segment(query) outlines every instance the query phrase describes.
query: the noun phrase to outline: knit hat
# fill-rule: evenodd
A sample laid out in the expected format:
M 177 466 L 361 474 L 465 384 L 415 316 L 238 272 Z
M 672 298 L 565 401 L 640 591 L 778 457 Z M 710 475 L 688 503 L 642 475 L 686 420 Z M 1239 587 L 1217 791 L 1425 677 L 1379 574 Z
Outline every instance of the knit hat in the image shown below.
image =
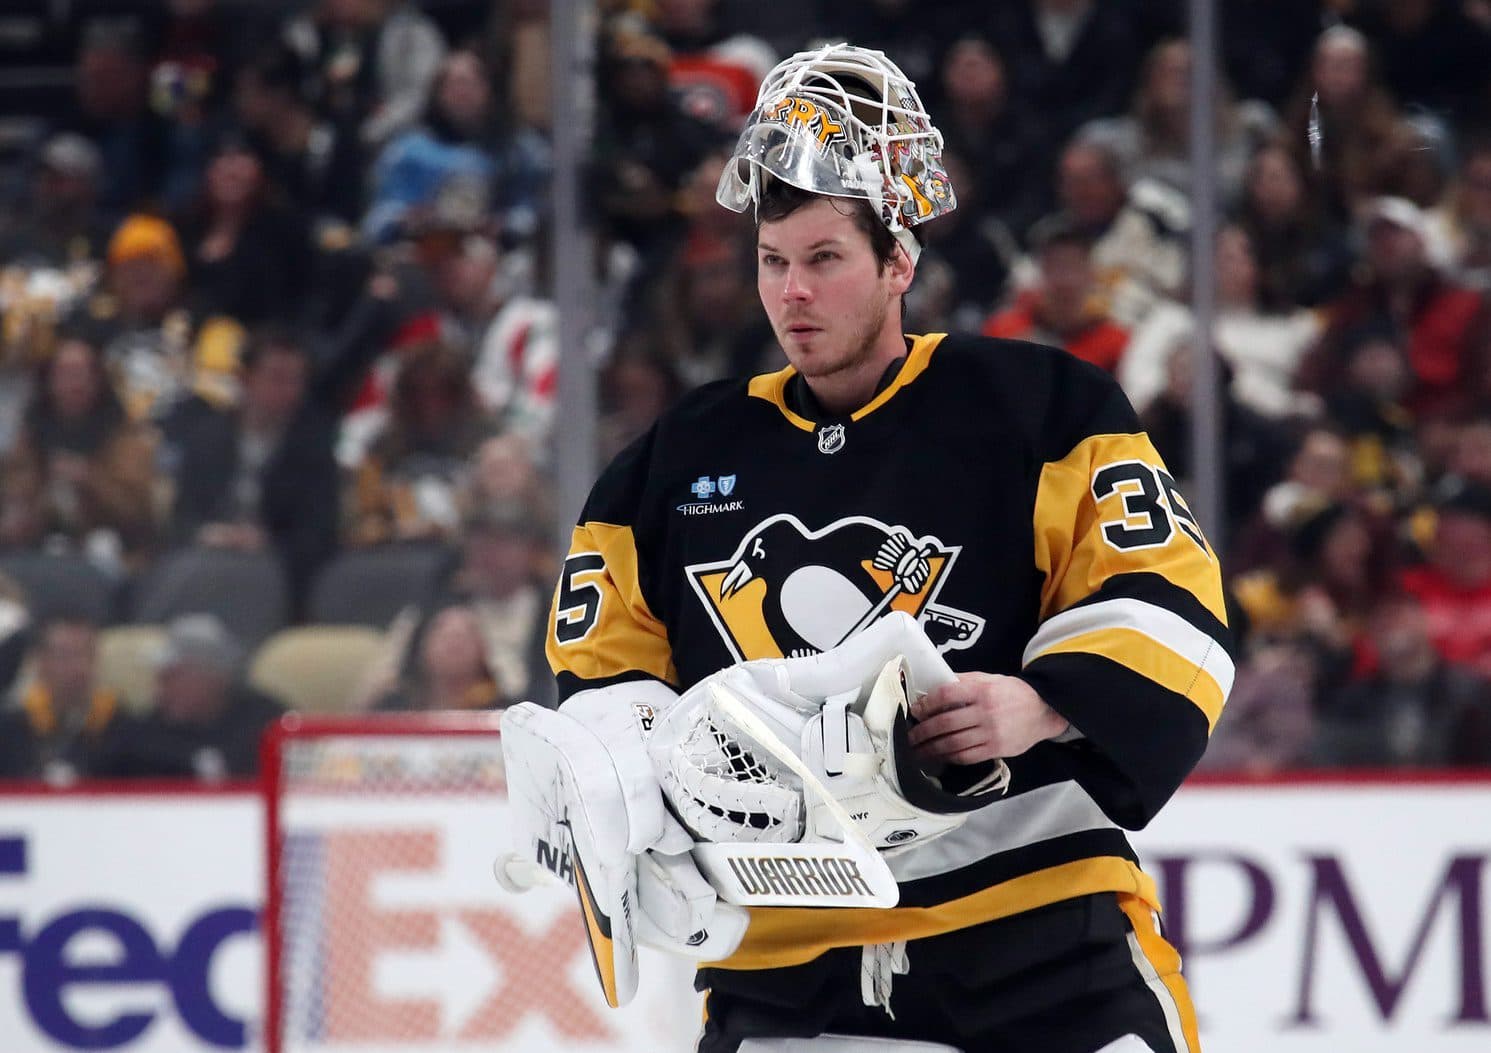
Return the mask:
M 113 266 L 133 259 L 154 258 L 167 263 L 177 275 L 184 274 L 186 269 L 185 258 L 176 231 L 168 222 L 157 217 L 141 214 L 133 214 L 125 219 L 116 230 L 109 243 L 107 254 L 108 263 Z

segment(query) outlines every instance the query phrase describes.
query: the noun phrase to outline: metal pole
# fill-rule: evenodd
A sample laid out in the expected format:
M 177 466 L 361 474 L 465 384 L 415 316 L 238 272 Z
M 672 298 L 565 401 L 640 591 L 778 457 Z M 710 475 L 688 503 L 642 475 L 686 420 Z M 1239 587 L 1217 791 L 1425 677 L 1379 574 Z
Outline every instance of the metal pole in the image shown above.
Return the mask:
M 1215 158 L 1216 40 L 1215 0 L 1189 0 L 1189 32 L 1192 55 L 1190 94 L 1191 243 L 1190 248 L 1191 304 L 1196 326 L 1192 398 L 1192 461 L 1188 500 L 1212 543 L 1220 551 L 1225 529 L 1224 472 L 1221 407 L 1218 386 L 1219 373 L 1213 346 L 1213 323 L 1215 312 L 1214 250 L 1217 215 Z
M 551 250 L 560 353 L 556 416 L 553 424 L 560 552 L 568 551 L 571 525 L 575 522 L 597 473 L 597 369 L 591 350 L 593 291 L 592 247 L 581 205 L 581 179 L 589 153 L 593 104 L 594 23 L 591 0 L 551 0 L 550 27 L 553 161 Z

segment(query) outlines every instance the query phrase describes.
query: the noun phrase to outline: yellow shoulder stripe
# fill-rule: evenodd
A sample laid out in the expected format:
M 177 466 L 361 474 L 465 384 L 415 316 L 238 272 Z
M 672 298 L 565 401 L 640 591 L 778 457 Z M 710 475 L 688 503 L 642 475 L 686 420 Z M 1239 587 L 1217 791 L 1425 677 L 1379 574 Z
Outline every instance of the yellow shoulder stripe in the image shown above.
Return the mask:
M 851 415 L 851 420 L 859 420 L 886 403 L 894 394 L 914 381 L 927 368 L 933 352 L 945 337 L 946 333 L 933 333 L 922 335 L 907 335 L 912 342 L 907 360 L 894 380 L 870 402 Z M 773 403 L 788 421 L 798 428 L 810 432 L 816 430 L 817 424 L 792 411 L 786 404 L 785 393 L 786 385 L 797 371 L 794 367 L 788 366 L 775 372 L 757 375 L 749 381 L 748 395 Z

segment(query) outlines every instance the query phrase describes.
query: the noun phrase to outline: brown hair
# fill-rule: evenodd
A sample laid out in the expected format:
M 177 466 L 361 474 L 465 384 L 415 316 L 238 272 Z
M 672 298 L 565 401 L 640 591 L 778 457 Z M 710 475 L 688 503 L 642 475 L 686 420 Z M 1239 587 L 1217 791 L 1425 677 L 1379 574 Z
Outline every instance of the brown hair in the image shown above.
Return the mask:
M 835 209 L 853 221 L 854 225 L 867 236 L 881 272 L 895 256 L 898 246 L 896 238 L 881 220 L 869 201 L 856 198 L 840 198 L 814 193 L 777 179 L 770 179 L 764 189 L 756 213 L 757 231 L 763 222 L 777 222 L 821 198 L 830 201 Z M 919 232 L 912 228 L 914 236 L 921 240 Z

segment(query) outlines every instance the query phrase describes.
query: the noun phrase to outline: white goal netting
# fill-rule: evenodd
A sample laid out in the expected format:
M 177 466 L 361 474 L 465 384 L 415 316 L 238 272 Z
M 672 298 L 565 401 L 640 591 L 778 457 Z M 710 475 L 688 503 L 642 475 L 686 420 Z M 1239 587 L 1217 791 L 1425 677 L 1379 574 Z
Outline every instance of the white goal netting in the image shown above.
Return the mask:
M 269 977 L 265 1044 L 272 1053 L 376 1053 L 418 1050 L 545 1051 L 690 1050 L 702 1016 L 687 965 L 650 955 L 642 966 L 642 988 L 635 1002 L 620 1011 L 607 1008 L 599 992 L 572 889 L 562 884 L 517 896 L 502 891 L 491 875 L 491 862 L 505 844 L 502 832 L 506 803 L 499 739 L 493 722 L 398 718 L 385 721 L 289 721 L 272 735 L 266 753 L 270 885 L 265 923 Z

